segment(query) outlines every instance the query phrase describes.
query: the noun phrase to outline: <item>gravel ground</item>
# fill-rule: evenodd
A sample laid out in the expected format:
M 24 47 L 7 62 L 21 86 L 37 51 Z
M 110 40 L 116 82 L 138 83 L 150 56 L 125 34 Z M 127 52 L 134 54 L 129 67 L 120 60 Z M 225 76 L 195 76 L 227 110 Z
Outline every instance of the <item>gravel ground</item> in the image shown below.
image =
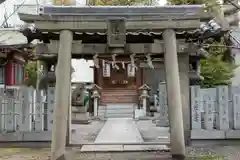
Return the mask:
M 68 148 L 67 153 L 69 159 L 74 160 L 171 160 L 170 153 L 158 152 L 128 152 L 122 153 L 124 152 L 118 153 L 83 153 L 79 152 L 80 148 Z M 216 146 L 200 147 L 194 146 L 196 147 L 187 147 L 187 153 L 188 157 L 187 160 L 240 160 L 240 146 Z M 0 160 L 48 160 L 50 155 L 50 149 L 17 149 L 11 148 L 6 149 L 0 148 Z
M 94 120 L 89 124 L 72 124 L 72 133 L 71 144 L 77 144 L 92 143 L 94 142 L 98 134 L 104 125 L 106 121 Z

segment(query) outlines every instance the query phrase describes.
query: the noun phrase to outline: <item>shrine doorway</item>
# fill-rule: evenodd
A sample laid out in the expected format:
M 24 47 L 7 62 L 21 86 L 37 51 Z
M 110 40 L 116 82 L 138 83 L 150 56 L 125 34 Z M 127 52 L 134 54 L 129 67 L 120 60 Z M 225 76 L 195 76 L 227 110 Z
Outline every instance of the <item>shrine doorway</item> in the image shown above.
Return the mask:
M 101 87 L 102 88 L 101 93 L 101 104 L 112 104 L 133 103 L 137 103 L 137 92 L 138 88 L 137 85 L 136 70 L 132 68 L 130 64 L 116 63 L 116 66 L 114 66 L 110 63 L 109 62 L 105 62 L 105 64 L 98 71 L 97 78 L 99 79 L 98 83 Z

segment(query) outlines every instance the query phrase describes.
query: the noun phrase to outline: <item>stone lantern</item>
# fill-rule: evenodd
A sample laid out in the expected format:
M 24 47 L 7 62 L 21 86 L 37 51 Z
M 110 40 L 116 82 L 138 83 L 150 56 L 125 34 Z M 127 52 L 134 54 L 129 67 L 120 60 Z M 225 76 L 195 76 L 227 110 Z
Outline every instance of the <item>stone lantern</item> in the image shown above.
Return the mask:
M 94 84 L 92 88 L 91 87 L 92 93 L 91 97 L 93 100 L 93 107 L 94 117 L 97 117 L 98 115 L 99 100 L 100 98 L 100 91 L 101 89 L 98 85 Z
M 148 100 L 150 96 L 149 95 L 149 91 L 152 89 L 149 87 L 145 84 L 139 88 L 141 94 L 140 97 L 139 97 L 142 102 L 142 108 L 144 111 L 145 117 L 147 113 L 147 107 L 150 107 L 148 106 L 147 105 L 147 100 Z
M 91 122 L 89 115 L 89 113 L 87 111 L 88 108 L 86 104 L 84 104 L 85 92 L 85 85 L 81 83 L 79 84 L 77 84 L 76 88 L 73 90 L 72 95 L 72 121 L 73 123 L 82 124 L 87 124 Z

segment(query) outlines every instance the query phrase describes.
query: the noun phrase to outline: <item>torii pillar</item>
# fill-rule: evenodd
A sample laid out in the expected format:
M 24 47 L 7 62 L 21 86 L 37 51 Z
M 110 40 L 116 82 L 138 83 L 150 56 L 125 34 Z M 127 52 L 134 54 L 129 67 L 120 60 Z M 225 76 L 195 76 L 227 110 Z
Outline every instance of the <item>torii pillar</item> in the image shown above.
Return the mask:
M 51 154 L 51 160 L 64 160 L 66 159 L 65 154 L 65 150 L 68 124 L 67 121 L 68 121 L 69 109 L 71 105 L 70 97 L 71 95 L 71 53 L 73 37 L 73 33 L 71 31 L 67 30 L 62 30 L 60 33 L 59 45 L 58 56 L 58 60 L 56 68 L 56 74 L 55 103 L 55 107 L 53 115 L 53 128 L 52 133 Z
M 186 158 L 185 157 L 185 148 L 184 135 L 183 120 L 182 107 L 181 96 L 180 85 L 179 68 L 178 63 L 176 35 L 175 31 L 172 29 L 166 29 L 163 33 L 163 37 L 165 50 L 164 59 L 166 78 L 167 86 L 168 106 L 168 110 L 170 129 L 170 135 L 171 153 L 173 158 L 182 159 Z

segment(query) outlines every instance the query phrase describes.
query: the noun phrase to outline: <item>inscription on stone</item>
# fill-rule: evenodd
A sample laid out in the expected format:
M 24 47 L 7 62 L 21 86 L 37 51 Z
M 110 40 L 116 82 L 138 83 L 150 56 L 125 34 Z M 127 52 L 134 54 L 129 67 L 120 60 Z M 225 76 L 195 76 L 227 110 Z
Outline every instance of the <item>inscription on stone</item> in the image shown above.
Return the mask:
M 48 116 L 47 120 L 48 118 L 47 128 L 48 130 L 52 130 L 53 125 L 52 121 L 53 123 L 53 114 L 52 110 L 54 110 L 55 102 L 55 88 L 53 87 L 48 87 L 48 92 L 47 97 L 48 95 L 47 101 L 48 101 L 47 116 L 48 114 L 47 118 Z
M 198 86 L 192 86 L 190 87 L 191 97 L 191 106 L 192 116 L 191 114 L 192 118 L 192 129 L 201 129 L 201 117 L 200 100 L 200 87 Z
M 234 94 L 233 97 L 233 103 L 234 117 L 233 115 L 234 121 L 234 129 L 240 129 L 240 94 Z
M 42 100 L 42 91 L 38 90 L 36 92 L 36 101 L 37 103 L 35 104 L 36 108 L 35 113 L 36 111 L 35 124 L 35 130 L 40 131 L 44 130 L 43 129 L 43 110 L 44 106 Z
M 31 102 L 32 88 L 23 88 L 22 93 L 23 102 L 22 105 L 22 126 L 20 127 L 20 131 L 31 131 L 32 129 L 32 106 Z
M 229 105 L 228 100 L 228 86 L 221 86 L 217 87 L 217 92 L 218 108 L 217 106 L 218 112 L 218 116 L 216 122 L 217 120 L 217 129 L 224 130 L 228 130 L 229 128 L 229 113 L 228 108 L 229 110 L 228 103 Z
M 160 114 L 160 118 L 163 122 L 164 120 L 164 123 L 168 124 L 169 123 L 168 116 L 168 110 L 167 99 L 166 84 L 164 83 L 160 83 L 159 86 L 159 102 Z
M 7 104 L 5 105 L 6 109 L 5 116 L 5 122 L 7 122 L 6 126 L 5 130 L 6 128 L 6 131 L 10 131 L 8 132 L 14 131 L 14 121 L 13 123 L 14 119 L 14 105 L 13 100 L 12 98 L 8 98 L 7 100 Z
M 204 121 L 204 124 L 206 129 L 208 130 L 212 130 L 214 126 L 214 109 L 215 109 L 214 105 L 214 101 L 213 94 L 215 90 L 211 89 L 209 89 L 207 93 L 206 91 L 205 94 L 204 100 L 205 104 Z

